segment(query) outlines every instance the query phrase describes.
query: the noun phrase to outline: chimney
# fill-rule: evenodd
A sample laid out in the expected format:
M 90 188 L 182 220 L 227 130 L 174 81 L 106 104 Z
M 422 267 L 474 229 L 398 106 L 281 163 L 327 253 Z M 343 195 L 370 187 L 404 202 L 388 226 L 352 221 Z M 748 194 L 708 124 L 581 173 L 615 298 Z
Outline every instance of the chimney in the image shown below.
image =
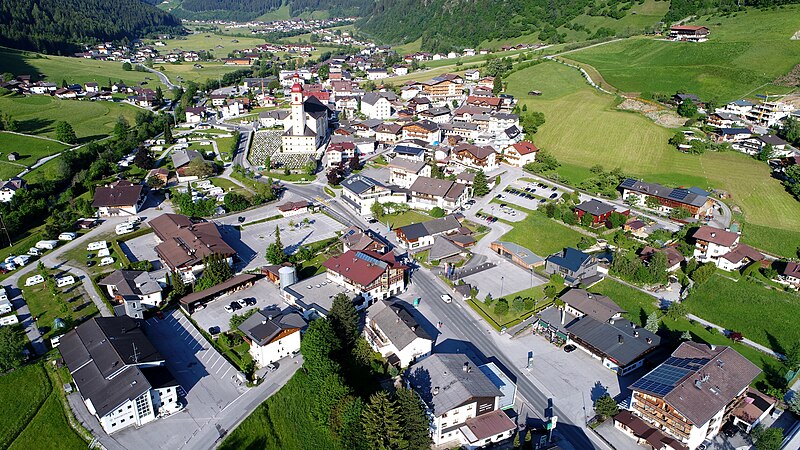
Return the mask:
M 624 338 L 622 334 L 619 334 L 618 337 L 618 342 L 619 344 L 623 344 L 624 342 Z
M 271 316 L 270 314 L 268 317 L 268 321 L 269 319 L 271 321 L 273 318 L 272 314 Z
M 267 321 L 266 320 L 262 320 L 261 323 L 263 325 L 267 323 Z
M 639 337 L 639 333 L 637 329 L 635 332 L 634 330 L 634 337 L 638 338 Z
M 653 343 L 652 342 L 652 338 L 648 337 L 646 339 L 646 343 L 649 344 Z
M 462 369 L 464 373 L 465 372 L 469 372 L 469 362 L 465 362 Z
M 438 395 L 439 391 L 439 387 L 437 386 L 433 388 L 432 394 L 434 395 Z
M 566 314 L 565 309 L 562 308 L 561 311 L 561 325 L 564 325 L 565 323 L 565 318 Z

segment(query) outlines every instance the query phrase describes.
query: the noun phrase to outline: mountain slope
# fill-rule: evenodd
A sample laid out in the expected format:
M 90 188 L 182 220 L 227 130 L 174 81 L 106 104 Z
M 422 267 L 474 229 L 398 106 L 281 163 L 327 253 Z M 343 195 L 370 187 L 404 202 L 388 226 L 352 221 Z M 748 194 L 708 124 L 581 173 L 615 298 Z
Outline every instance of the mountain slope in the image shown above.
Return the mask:
M 215 19 L 244 21 L 251 20 L 268 13 L 279 10 L 282 6 L 288 6 L 289 16 L 296 17 L 303 13 L 318 11 L 328 11 L 331 17 L 361 16 L 370 12 L 375 0 L 182 0 L 178 2 L 173 1 L 167 5 L 167 8 L 174 7 L 170 11 L 177 16 L 189 19 Z M 152 2 L 158 0 L 142 0 Z
M 0 0 L 0 45 L 29 50 L 45 51 L 51 53 L 68 53 L 80 50 L 80 43 L 138 37 L 150 33 L 157 32 L 178 33 L 182 30 L 179 19 L 152 6 L 135 0 Z

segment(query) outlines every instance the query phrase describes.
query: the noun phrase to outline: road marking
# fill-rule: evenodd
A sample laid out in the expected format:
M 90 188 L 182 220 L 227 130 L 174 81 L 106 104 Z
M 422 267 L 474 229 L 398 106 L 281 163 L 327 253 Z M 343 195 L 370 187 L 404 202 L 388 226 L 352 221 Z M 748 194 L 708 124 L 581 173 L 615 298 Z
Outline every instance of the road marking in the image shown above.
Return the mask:
M 224 374 L 223 374 L 221 378 L 224 379 L 225 379 L 225 378 L 232 367 L 228 367 L 228 368 Z
M 221 359 L 221 355 L 218 356 L 218 357 L 210 367 L 209 370 L 213 370 L 216 365 L 220 360 Z

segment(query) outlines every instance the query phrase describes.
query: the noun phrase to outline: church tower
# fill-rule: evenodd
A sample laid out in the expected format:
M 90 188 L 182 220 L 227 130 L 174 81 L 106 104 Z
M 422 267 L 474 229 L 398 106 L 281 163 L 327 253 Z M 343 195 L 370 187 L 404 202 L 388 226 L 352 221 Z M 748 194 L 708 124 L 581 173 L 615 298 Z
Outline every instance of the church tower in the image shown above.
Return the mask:
M 299 136 L 304 134 L 306 126 L 305 113 L 303 103 L 303 87 L 299 82 L 295 82 L 291 89 L 291 113 L 292 135 Z

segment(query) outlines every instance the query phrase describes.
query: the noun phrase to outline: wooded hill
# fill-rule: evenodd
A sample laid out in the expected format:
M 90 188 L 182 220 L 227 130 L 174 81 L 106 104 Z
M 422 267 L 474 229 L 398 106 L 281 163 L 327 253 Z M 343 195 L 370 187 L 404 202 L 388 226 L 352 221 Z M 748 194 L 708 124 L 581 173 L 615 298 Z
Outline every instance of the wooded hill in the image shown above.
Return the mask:
M 213 19 L 247 21 L 277 10 L 284 6 L 288 6 L 288 12 L 291 17 L 296 17 L 304 13 L 318 11 L 327 11 L 331 17 L 364 16 L 370 12 L 374 4 L 374 0 L 182 0 L 171 12 L 180 17 L 190 19 Z M 158 0 L 144 0 L 151 3 L 158 2 Z
M 82 50 L 81 43 L 91 43 L 99 41 L 110 41 L 135 38 L 158 32 L 177 34 L 182 32 L 180 20 L 165 12 L 138 0 L 115 0 L 111 1 L 91 0 L 0 0 L 0 45 L 14 48 L 39 51 L 54 54 L 67 54 Z

